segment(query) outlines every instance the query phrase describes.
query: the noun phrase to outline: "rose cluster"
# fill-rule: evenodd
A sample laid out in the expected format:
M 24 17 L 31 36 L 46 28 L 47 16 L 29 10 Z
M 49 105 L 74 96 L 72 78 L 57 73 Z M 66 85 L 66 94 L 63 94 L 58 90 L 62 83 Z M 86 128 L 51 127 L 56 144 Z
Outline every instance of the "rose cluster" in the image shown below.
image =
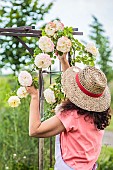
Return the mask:
M 76 55 L 74 60 L 73 56 L 71 62 L 72 66 L 76 62 L 82 62 L 83 64 L 90 65 L 94 65 L 94 62 L 95 58 L 98 54 L 98 50 L 93 43 L 89 43 L 85 46 L 76 39 L 74 38 L 73 33 L 73 28 L 71 27 L 64 27 L 64 24 L 60 22 L 62 21 L 56 20 L 53 21 L 48 23 L 42 31 L 42 35 L 39 39 L 37 47 L 34 52 L 33 65 L 33 69 L 37 70 L 38 69 L 44 69 L 50 67 L 54 62 L 55 57 L 56 59 L 56 51 L 60 56 L 61 54 L 70 52 L 71 55 L 74 55 L 76 50 L 77 52 L 77 57 Z M 26 71 L 21 71 L 18 77 L 18 80 L 21 86 L 20 87 L 17 91 L 17 94 L 9 98 L 8 102 L 11 107 L 18 107 L 21 102 L 21 98 L 26 98 L 28 94 L 25 87 L 28 86 L 34 85 L 34 80 L 30 73 Z M 62 96 L 62 89 L 60 92 L 53 89 L 49 88 L 44 91 L 44 96 L 47 102 L 48 103 L 52 105 L 53 104 L 58 102 L 56 101 L 60 101 L 59 96 Z M 57 93 L 61 93 L 58 96 Z M 60 87 L 60 82 L 59 85 Z M 56 85 L 55 88 L 57 87 Z
M 94 60 L 94 57 L 92 60 L 92 56 L 96 57 L 98 54 L 98 50 L 93 43 L 88 43 L 86 46 L 86 47 L 76 40 L 73 35 L 73 31 L 72 27 L 64 27 L 64 24 L 62 23 L 58 20 L 54 20 L 53 22 L 49 22 L 42 31 L 42 35 L 39 40 L 37 50 L 36 48 L 35 53 L 34 57 L 35 57 L 34 63 L 36 67 L 37 68 L 39 69 L 48 68 L 53 62 L 54 55 L 56 52 L 61 55 L 64 53 L 66 53 L 70 52 L 70 54 L 72 54 L 76 51 L 79 51 L 79 56 L 77 56 L 75 61 L 73 62 L 82 61 L 85 65 L 86 59 L 86 54 L 87 56 L 87 60 L 89 60 L 87 63 Z
M 9 106 L 12 107 L 18 107 L 20 105 L 21 101 L 22 98 L 26 98 L 28 95 L 28 94 L 25 87 L 30 86 L 31 86 L 33 81 L 32 77 L 30 73 L 26 71 L 21 71 L 18 77 L 19 84 L 22 85 L 18 88 L 17 93 L 17 95 L 11 96 L 8 100 Z
M 46 25 L 45 30 L 46 34 L 49 36 L 54 36 L 57 31 L 65 29 L 64 28 L 64 24 L 62 23 L 58 20 L 54 20 L 53 22 L 50 22 Z
M 52 64 L 52 60 L 53 56 L 57 50 L 58 51 L 64 53 L 65 53 L 69 52 L 72 45 L 71 41 L 68 37 L 63 35 L 64 26 L 63 22 L 62 24 L 59 20 L 54 20 L 53 22 L 49 22 L 45 27 L 43 31 L 44 33 L 43 35 L 43 32 L 38 42 L 38 46 L 39 50 L 38 54 L 36 53 L 34 62 L 36 67 L 40 69 L 41 68 L 47 68 Z M 61 36 L 59 38 L 58 33 L 59 32 L 61 32 Z

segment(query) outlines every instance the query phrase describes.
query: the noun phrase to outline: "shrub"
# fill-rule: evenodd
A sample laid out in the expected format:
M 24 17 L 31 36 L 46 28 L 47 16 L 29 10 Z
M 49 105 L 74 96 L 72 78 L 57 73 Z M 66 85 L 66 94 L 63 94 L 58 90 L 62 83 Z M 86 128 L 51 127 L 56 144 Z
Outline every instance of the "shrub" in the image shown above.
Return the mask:
M 98 160 L 98 169 L 96 170 L 113 170 L 113 148 L 107 146 L 103 146 L 100 156 Z

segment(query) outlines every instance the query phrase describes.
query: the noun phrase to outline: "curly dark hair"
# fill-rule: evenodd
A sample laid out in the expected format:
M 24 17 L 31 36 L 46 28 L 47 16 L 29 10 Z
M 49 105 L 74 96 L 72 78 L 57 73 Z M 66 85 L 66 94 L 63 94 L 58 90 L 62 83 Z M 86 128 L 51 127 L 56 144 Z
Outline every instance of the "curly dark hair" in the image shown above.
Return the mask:
M 111 118 L 111 111 L 109 107 L 106 111 L 100 112 L 88 111 L 81 108 L 72 103 L 68 98 L 67 101 L 66 99 L 63 103 L 62 101 L 62 105 L 61 107 L 62 109 L 67 111 L 70 110 L 77 110 L 78 115 L 84 115 L 85 122 L 86 121 L 90 119 L 93 120 L 95 127 L 100 130 L 104 130 L 107 126 L 109 126 Z

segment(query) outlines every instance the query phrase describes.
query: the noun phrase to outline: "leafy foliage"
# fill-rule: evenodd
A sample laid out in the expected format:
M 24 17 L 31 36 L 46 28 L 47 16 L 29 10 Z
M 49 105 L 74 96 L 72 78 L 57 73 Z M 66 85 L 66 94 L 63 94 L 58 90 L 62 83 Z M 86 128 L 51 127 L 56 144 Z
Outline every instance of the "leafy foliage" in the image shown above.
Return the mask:
M 22 105 L 15 109 L 9 108 L 8 103 L 7 105 L 8 93 L 9 95 L 11 89 L 14 90 L 18 86 L 16 83 L 15 78 L 11 76 L 12 77 L 7 76 L 9 77 L 0 77 L 0 128 L 0 170 L 4 170 L 8 168 L 5 167 L 7 167 L 11 170 L 37 170 L 38 168 L 38 157 L 37 159 L 38 151 L 38 139 L 32 138 L 29 137 L 28 130 L 28 123 L 29 105 L 30 99 L 28 96 L 27 100 L 23 99 L 22 100 Z M 44 170 L 50 169 L 49 168 L 49 163 L 48 165 L 49 159 L 49 144 L 50 146 L 49 139 L 48 139 L 45 140 L 44 159 Z M 54 147 L 53 149 L 53 160 L 54 158 Z M 53 139 L 53 148 L 54 146 L 54 137 Z M 16 156 L 13 155 L 16 154 Z
M 1 27 L 12 27 L 29 26 L 36 25 L 36 23 L 40 22 L 48 12 L 51 8 L 53 4 L 52 2 L 47 6 L 46 7 L 44 3 L 40 3 L 40 0 L 29 0 L 25 1 L 21 0 L 4 0 L 3 3 L 1 2 L 2 5 L 0 7 L 0 19 Z M 26 51 L 18 41 L 12 37 L 1 37 L 0 40 L 0 48 L 2 49 L 0 53 L 1 58 L 0 62 L 0 66 L 1 68 L 6 67 L 4 68 L 10 67 L 14 72 L 19 70 L 23 65 L 28 65 L 28 64 L 30 60 L 30 56 L 28 52 L 26 52 Z M 36 48 L 36 44 L 37 40 L 38 39 L 28 38 L 25 37 L 21 39 L 26 42 L 32 48 Z
M 112 148 L 105 146 L 102 148 L 102 151 L 98 160 L 98 166 L 97 170 L 112 170 L 113 168 L 113 148 Z
M 105 34 L 105 30 L 104 32 L 103 26 L 94 15 L 93 17 L 93 21 L 91 25 L 90 24 L 91 30 L 91 32 L 89 36 L 91 40 L 93 40 L 96 44 L 98 48 L 100 55 L 100 57 L 98 61 L 97 59 L 97 64 L 99 65 L 101 69 L 105 74 L 107 76 L 108 82 L 112 79 L 113 79 L 112 73 L 113 71 L 113 63 L 112 48 L 111 49 L 109 39 Z
M 55 82 L 48 87 L 53 91 L 54 91 L 54 95 L 55 95 L 56 102 L 52 104 L 50 104 L 45 101 L 45 106 L 46 108 L 44 112 L 44 117 L 43 115 L 42 121 L 43 121 L 51 117 L 55 114 L 55 107 L 59 104 L 65 99 L 65 96 L 62 90 L 61 79 L 61 73 L 58 74 L 60 75 L 57 75 L 56 79 L 55 77 Z
M 74 62 L 82 63 L 86 65 L 89 65 L 94 66 L 95 64 L 95 60 L 96 60 L 95 56 L 94 56 L 90 53 L 85 50 L 85 46 L 80 42 L 79 43 L 78 39 L 75 39 L 73 35 L 73 28 L 71 27 L 64 27 L 64 29 L 62 30 L 57 31 L 53 37 L 51 37 L 51 39 L 54 43 L 55 47 L 54 51 L 56 50 L 57 52 L 56 47 L 57 43 L 59 38 L 63 36 L 65 36 L 69 38 L 71 40 L 72 46 L 69 53 L 70 53 L 71 57 L 71 65 L 73 65 L 76 63 Z M 37 54 L 42 53 L 42 51 L 39 47 L 36 47 L 35 51 L 34 49 L 34 56 L 39 55 Z M 54 59 L 56 58 L 54 52 L 49 52 L 51 53 L 48 53 L 53 60 L 53 65 L 54 63 Z M 45 31 L 45 28 L 43 28 L 42 31 L 42 36 L 48 36 Z M 64 54 L 62 52 L 58 51 L 58 54 L 60 55 Z M 73 59 L 72 56 L 72 55 L 74 55 Z M 75 53 L 76 51 L 76 55 Z
M 109 86 L 111 90 L 111 101 L 113 101 L 113 79 L 109 84 Z M 113 102 L 111 102 L 111 105 L 113 111 Z

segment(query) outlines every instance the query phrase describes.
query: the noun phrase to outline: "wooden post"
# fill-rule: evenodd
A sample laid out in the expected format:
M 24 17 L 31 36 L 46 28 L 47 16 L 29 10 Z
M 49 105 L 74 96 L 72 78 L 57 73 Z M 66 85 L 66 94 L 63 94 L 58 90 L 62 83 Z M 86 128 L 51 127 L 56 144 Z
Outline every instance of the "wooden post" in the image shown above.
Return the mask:
M 39 70 L 39 89 L 40 103 L 39 102 L 40 106 L 40 111 L 41 117 L 43 117 L 44 109 L 44 98 L 43 94 L 44 88 L 44 84 L 42 70 Z M 38 154 L 38 163 L 39 169 L 37 170 L 43 170 L 43 166 L 44 160 L 43 162 L 44 158 L 43 160 L 44 154 L 44 138 L 39 138 L 38 149 L 39 149 Z
M 50 168 L 52 168 L 52 137 L 50 137 Z M 51 66 L 50 67 L 50 84 L 52 84 L 52 79 Z
M 43 168 L 44 158 L 43 160 L 44 154 L 43 156 L 44 152 L 43 150 L 44 148 L 44 138 L 39 138 L 39 166 L 38 170 L 43 170 Z

